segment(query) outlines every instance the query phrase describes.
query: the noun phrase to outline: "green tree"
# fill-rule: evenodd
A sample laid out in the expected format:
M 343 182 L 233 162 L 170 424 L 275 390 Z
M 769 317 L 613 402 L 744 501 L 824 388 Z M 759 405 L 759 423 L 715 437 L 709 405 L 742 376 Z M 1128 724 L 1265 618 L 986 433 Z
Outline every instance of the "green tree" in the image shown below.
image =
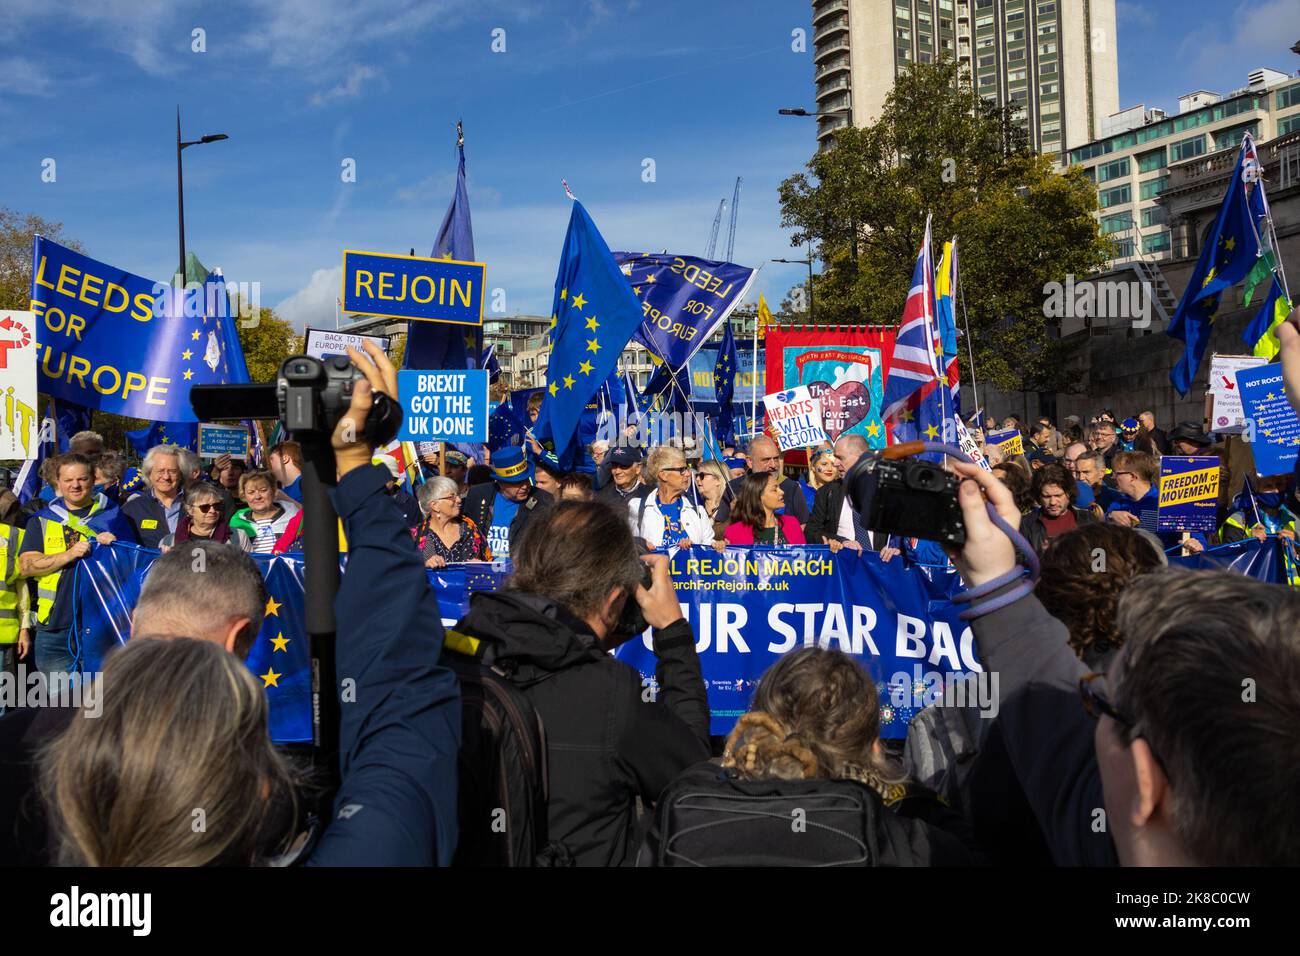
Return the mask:
M 256 383 L 274 382 L 283 362 L 288 356 L 300 352 L 303 338 L 294 330 L 289 322 L 279 317 L 270 308 L 258 308 L 246 316 L 236 316 L 235 322 L 249 373 L 250 381 Z
M 0 206 L 0 309 L 24 311 L 29 309 L 31 296 L 33 237 L 38 234 L 84 253 L 80 244 L 64 235 L 61 223 L 49 222 L 34 214 L 21 214 Z
M 807 172 L 791 176 L 779 186 L 783 225 L 792 228 L 791 245 L 798 247 L 811 240 L 826 270 L 816 278 L 815 321 L 827 323 L 896 325 L 901 316 L 927 215 L 931 216 L 936 263 L 945 238 L 958 236 L 961 286 L 979 378 L 1007 390 L 1053 390 L 1069 383 L 1043 313 L 1044 284 L 1097 271 L 1110 256 L 1113 244 L 1098 232 L 1096 187 L 1075 167 L 1058 174 L 1051 159 L 1032 151 L 1010 108 L 999 108 L 977 98 L 967 74 L 949 62 L 917 64 L 900 75 L 875 124 L 837 130 L 832 147 L 818 152 L 807 162 Z M 970 376 L 964 347 L 960 356 L 964 377 Z

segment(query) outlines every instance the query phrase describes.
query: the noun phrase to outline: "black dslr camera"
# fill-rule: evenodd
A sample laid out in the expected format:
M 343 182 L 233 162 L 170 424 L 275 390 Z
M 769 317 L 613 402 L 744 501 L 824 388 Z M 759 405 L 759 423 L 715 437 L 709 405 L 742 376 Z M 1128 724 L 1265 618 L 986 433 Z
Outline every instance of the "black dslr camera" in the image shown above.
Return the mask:
M 960 547 L 965 541 L 964 522 L 957 496 L 960 478 L 937 464 L 914 458 L 888 459 L 875 452 L 867 452 L 851 467 L 844 477 L 845 492 L 866 529 L 905 537 L 914 537 Z
M 346 356 L 330 356 L 324 359 L 298 355 L 289 357 L 282 365 L 275 383 L 194 386 L 191 391 L 191 403 L 198 418 L 202 420 L 258 418 L 278 418 L 287 431 L 297 436 L 322 435 L 327 441 L 339 420 L 348 411 L 355 384 L 365 377 Z M 390 443 L 398 431 L 402 417 L 400 405 L 388 395 L 376 392 L 362 437 L 374 448 Z

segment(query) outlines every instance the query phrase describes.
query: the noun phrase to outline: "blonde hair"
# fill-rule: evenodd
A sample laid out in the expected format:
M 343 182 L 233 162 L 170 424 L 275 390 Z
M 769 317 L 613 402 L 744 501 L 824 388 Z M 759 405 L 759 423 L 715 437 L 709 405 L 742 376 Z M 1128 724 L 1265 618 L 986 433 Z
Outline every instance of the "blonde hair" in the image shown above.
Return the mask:
M 823 452 L 829 452 L 831 456 L 830 461 L 835 462 L 833 452 L 834 446 L 828 442 L 821 445 L 807 448 L 808 459 L 809 485 L 815 490 L 819 490 L 830 481 L 823 481 L 817 471 L 816 466 L 820 463 L 820 459 L 824 457 Z
M 725 744 L 723 766 L 735 769 L 742 777 L 790 779 L 834 778 L 859 780 L 888 798 L 906 779 L 900 768 L 875 752 L 879 734 L 880 695 L 872 679 L 854 659 L 841 652 L 807 646 L 780 657 L 761 678 L 748 713 L 739 720 Z
M 660 445 L 651 449 L 643 465 L 643 471 L 646 477 L 646 482 L 652 484 L 657 483 L 659 470 L 666 466 L 671 467 L 679 458 L 684 464 L 686 460 L 684 452 L 679 448 L 667 445 Z
M 136 638 L 111 655 L 97 680 L 102 713 L 97 719 L 75 719 L 40 755 L 41 782 L 62 864 L 92 866 L 157 866 L 250 865 L 264 860 L 290 832 L 294 807 L 292 772 L 267 735 L 268 705 L 265 693 L 244 663 L 215 643 L 185 637 L 167 640 Z
M 704 503 L 708 514 L 712 515 L 720 504 L 731 478 L 730 472 L 722 462 L 715 460 L 709 460 L 700 463 L 697 467 L 697 475 L 709 474 L 717 478 L 720 484 L 714 497 L 704 496 Z

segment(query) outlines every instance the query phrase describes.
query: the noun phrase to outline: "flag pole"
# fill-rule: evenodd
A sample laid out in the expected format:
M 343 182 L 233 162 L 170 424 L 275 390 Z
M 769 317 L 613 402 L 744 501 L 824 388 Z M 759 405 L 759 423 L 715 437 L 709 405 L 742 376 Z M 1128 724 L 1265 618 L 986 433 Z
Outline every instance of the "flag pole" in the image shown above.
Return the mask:
M 960 281 L 959 270 L 954 269 L 953 282 L 959 291 L 961 304 L 963 324 L 965 331 L 965 337 L 967 341 L 971 383 L 974 405 L 977 410 L 982 408 L 978 398 L 978 392 L 972 342 L 969 328 L 968 315 L 964 299 L 964 286 Z

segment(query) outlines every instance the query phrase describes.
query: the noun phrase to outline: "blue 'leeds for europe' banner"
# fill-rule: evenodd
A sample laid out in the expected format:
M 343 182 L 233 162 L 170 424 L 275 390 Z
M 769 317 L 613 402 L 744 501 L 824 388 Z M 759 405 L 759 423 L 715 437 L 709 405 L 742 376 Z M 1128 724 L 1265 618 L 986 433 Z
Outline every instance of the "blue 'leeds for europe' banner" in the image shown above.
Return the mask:
M 342 308 L 346 312 L 475 326 L 482 325 L 486 264 L 446 259 L 344 250 Z
M 631 284 L 635 295 L 642 304 L 644 319 L 633 338 L 661 358 L 675 372 L 681 369 L 721 323 L 744 298 L 756 274 L 756 270 L 731 263 L 687 256 L 612 252 L 613 257 Z
M 899 558 L 884 564 L 874 553 L 860 556 L 846 549 L 832 558 L 825 547 L 729 549 L 722 556 L 708 547 L 676 552 L 671 568 L 680 603 L 694 628 L 712 714 L 712 734 L 726 734 L 747 707 L 758 679 L 780 654 L 809 644 L 842 650 L 860 660 L 881 686 L 881 736 L 894 739 L 905 736 L 907 723 L 934 690 L 933 681 L 978 668 L 971 633 L 950 598 L 960 589 L 955 573 L 905 564 Z M 270 709 L 270 735 L 278 744 L 311 741 L 310 656 L 305 624 L 302 556 L 251 555 L 263 574 L 270 597 L 262 627 L 245 662 L 266 688 Z M 159 552 L 120 542 L 93 546 L 89 556 L 76 564 L 75 590 L 78 671 L 101 671 L 105 654 L 129 638 L 130 620 L 145 574 Z M 472 593 L 499 589 L 509 574 L 510 562 L 456 564 L 428 573 L 445 627 L 453 626 L 468 610 Z M 1278 538 L 1260 542 L 1252 538 L 1189 556 L 1169 556 L 1172 565 L 1233 570 L 1270 583 L 1283 583 Z M 655 662 L 648 635 L 623 645 L 615 655 L 640 670 L 648 687 L 654 680 Z M 898 674 L 911 680 L 912 687 L 899 686 Z
M 237 373 L 243 365 L 237 334 L 222 282 L 210 282 L 186 295 L 183 303 L 176 302 L 172 288 L 100 262 L 38 235 L 34 240 L 31 308 L 41 319 L 37 326 L 40 390 L 58 399 L 106 412 L 154 421 L 187 423 L 196 421 L 188 399 L 191 385 L 222 384 L 244 381 Z

